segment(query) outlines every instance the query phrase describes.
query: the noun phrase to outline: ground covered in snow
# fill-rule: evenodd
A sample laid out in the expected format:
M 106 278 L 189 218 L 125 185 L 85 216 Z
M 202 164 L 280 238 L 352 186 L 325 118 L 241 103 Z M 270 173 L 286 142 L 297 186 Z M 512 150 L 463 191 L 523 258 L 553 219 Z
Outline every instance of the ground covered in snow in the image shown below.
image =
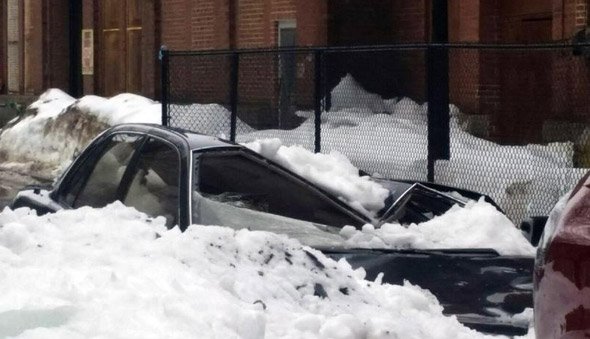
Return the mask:
M 167 230 L 162 218 L 152 219 L 116 203 L 101 209 L 84 208 L 38 217 L 26 209 L 0 212 L 0 286 L 3 296 L 0 300 L 0 337 L 31 338 L 86 338 L 90 337 L 125 338 L 185 338 L 189 337 L 220 338 L 480 338 L 485 336 L 461 326 L 455 318 L 442 316 L 442 307 L 430 293 L 408 283 L 398 286 L 365 281 L 363 270 L 354 270 L 344 261 L 335 262 L 316 251 L 286 237 L 264 232 L 234 231 L 227 228 L 192 226 L 183 234 L 177 229 Z

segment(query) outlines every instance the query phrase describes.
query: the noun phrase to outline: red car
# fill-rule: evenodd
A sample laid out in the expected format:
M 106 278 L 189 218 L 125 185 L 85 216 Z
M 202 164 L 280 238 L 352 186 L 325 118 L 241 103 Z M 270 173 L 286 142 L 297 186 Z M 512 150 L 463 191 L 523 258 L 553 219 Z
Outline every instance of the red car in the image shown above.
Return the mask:
M 580 181 L 569 196 L 562 198 L 551 213 L 539 245 L 535 262 L 534 285 L 534 299 L 535 331 L 538 339 L 551 338 L 590 338 L 590 171 Z

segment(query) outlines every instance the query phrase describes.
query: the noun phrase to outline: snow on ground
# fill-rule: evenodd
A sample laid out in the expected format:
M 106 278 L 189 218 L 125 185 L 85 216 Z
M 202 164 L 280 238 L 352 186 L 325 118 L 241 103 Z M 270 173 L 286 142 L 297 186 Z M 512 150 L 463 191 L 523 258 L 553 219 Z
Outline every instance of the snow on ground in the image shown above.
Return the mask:
M 430 293 L 408 283 L 398 286 L 365 281 L 363 270 L 354 270 L 343 260 L 336 262 L 294 240 L 271 233 L 194 225 L 182 234 L 178 229 L 166 230 L 163 218 L 151 219 L 116 202 L 102 209 L 83 208 L 37 217 L 29 209 L 5 210 L 0 213 L 0 286 L 3 296 L 0 300 L 0 337 L 29 338 L 185 338 L 189 337 L 222 338 L 480 338 L 487 337 L 460 325 L 455 318 L 442 316 L 442 307 Z

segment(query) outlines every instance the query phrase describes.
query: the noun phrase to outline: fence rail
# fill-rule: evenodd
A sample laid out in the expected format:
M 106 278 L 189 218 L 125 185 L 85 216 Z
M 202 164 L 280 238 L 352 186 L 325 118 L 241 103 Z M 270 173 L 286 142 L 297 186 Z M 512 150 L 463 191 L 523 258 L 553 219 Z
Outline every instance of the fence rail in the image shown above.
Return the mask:
M 509 44 L 495 45 L 473 44 L 413 44 L 378 46 L 202 51 L 161 51 L 162 81 L 162 123 L 242 142 L 265 137 L 279 137 L 286 145 L 297 144 L 317 152 L 340 151 L 358 167 L 370 173 L 396 179 L 430 181 L 478 191 L 493 196 L 515 222 L 529 215 L 546 214 L 556 201 L 590 166 L 590 44 L 551 43 L 528 45 Z

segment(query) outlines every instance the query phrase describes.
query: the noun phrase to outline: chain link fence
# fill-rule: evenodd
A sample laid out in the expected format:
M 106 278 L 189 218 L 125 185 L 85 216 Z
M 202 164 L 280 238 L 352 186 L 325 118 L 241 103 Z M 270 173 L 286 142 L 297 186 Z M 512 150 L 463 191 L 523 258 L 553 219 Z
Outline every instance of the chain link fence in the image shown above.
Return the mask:
M 394 179 L 430 181 L 484 193 L 494 198 L 512 220 L 517 222 L 528 216 L 547 214 L 560 196 L 566 193 L 590 166 L 590 45 L 445 45 L 420 44 L 370 47 L 233 51 L 163 52 L 163 123 L 241 142 L 262 138 L 280 138 L 284 145 L 299 145 L 314 151 L 343 153 L 359 168 L 373 175 Z

